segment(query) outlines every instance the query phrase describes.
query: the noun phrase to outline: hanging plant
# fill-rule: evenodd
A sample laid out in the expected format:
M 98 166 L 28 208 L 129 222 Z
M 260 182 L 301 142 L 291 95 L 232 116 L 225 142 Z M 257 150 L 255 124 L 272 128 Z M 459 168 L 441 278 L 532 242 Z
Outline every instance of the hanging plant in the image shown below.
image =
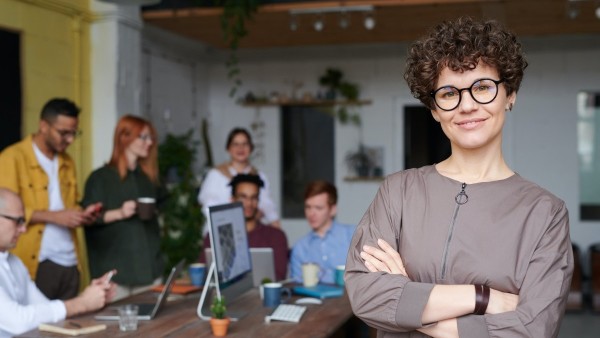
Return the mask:
M 215 5 L 223 7 L 223 12 L 220 18 L 221 27 L 223 34 L 223 39 L 230 50 L 230 54 L 225 64 L 227 69 L 227 77 L 233 84 L 229 94 L 230 97 L 235 97 L 238 88 L 243 84 L 240 76 L 241 72 L 239 65 L 239 59 L 237 53 L 240 41 L 244 37 L 248 34 L 246 27 L 247 21 L 252 19 L 253 15 L 258 11 L 259 0 L 212 0 Z

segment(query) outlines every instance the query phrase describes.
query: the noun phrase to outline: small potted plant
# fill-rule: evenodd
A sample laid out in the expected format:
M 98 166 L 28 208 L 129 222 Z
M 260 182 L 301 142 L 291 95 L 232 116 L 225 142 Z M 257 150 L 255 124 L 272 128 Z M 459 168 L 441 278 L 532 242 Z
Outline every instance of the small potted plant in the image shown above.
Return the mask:
M 272 281 L 270 278 L 266 277 L 264 277 L 261 281 L 261 285 L 259 287 L 260 300 L 264 299 L 264 289 L 263 285 L 269 283 L 273 282 Z
M 230 318 L 226 317 L 226 310 L 225 301 L 223 297 L 215 296 L 212 304 L 210 308 L 212 315 L 210 322 L 211 328 L 214 336 L 221 337 L 226 336 L 228 328 L 230 322 Z
M 358 151 L 348 153 L 346 157 L 346 162 L 348 166 L 351 170 L 355 172 L 358 177 L 369 177 L 371 173 L 371 169 L 373 165 L 373 162 L 363 145 L 360 145 Z

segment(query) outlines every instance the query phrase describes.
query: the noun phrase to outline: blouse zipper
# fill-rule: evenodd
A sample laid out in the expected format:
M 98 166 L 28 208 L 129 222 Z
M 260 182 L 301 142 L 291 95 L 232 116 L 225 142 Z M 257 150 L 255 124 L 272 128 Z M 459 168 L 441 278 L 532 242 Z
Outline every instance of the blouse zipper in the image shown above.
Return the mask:
M 462 205 L 468 202 L 468 196 L 465 191 L 466 183 L 462 183 L 461 190 L 455 197 L 456 206 L 455 207 L 454 212 L 451 223 L 449 229 L 448 235 L 445 246 L 442 260 L 441 273 L 441 279 L 444 280 L 446 275 L 447 262 L 447 258 L 450 244 L 452 239 L 456 219 L 461 205 Z

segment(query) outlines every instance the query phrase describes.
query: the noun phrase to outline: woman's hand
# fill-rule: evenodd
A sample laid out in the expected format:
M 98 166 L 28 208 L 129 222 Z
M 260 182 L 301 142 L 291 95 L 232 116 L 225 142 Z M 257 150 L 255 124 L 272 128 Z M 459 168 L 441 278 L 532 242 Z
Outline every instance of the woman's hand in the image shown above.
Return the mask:
M 379 238 L 377 242 L 379 248 L 372 247 L 367 245 L 363 246 L 363 250 L 360 255 L 364 259 L 366 268 L 372 272 L 386 272 L 392 274 L 399 274 L 407 276 L 407 274 L 400 254 L 385 241 Z
M 133 200 L 128 200 L 123 203 L 120 209 L 122 217 L 122 219 L 126 219 L 131 217 L 135 214 L 136 210 L 136 202 Z

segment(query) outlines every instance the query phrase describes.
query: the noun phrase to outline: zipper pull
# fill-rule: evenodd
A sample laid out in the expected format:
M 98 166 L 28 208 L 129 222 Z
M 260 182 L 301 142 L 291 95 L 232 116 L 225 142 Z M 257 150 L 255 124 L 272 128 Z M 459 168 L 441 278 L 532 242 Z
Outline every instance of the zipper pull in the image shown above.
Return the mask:
M 468 201 L 468 196 L 465 191 L 466 185 L 466 183 L 462 183 L 461 187 L 461 191 L 455 196 L 455 200 L 458 205 L 462 205 L 467 203 Z

